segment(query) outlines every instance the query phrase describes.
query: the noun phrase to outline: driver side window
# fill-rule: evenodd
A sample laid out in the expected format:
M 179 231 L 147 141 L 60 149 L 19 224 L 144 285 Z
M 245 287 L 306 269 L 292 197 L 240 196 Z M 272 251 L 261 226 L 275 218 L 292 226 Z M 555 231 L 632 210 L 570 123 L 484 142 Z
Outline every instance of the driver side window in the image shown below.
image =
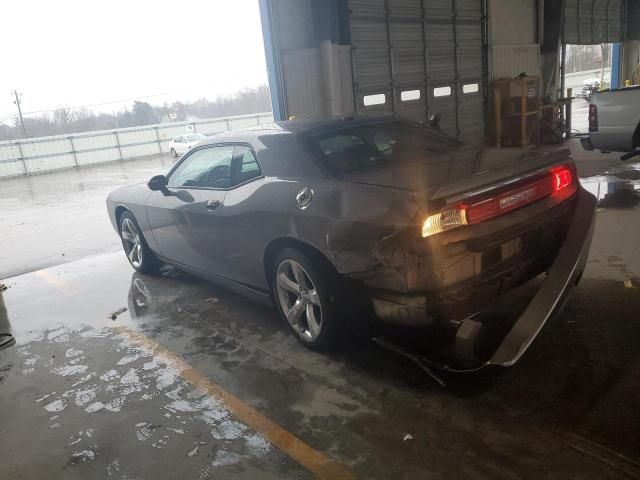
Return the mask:
M 224 189 L 230 187 L 231 168 L 234 146 L 216 146 L 198 149 L 192 152 L 172 173 L 168 179 L 168 186 L 176 188 L 217 188 Z

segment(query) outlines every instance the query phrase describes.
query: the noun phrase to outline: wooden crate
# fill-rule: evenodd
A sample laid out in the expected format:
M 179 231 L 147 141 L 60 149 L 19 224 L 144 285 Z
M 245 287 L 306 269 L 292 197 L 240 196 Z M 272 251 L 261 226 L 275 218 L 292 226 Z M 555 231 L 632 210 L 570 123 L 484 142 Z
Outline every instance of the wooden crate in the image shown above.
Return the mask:
M 508 79 L 498 79 L 493 82 L 494 106 L 494 135 L 495 145 L 499 147 L 525 147 L 539 142 L 539 117 L 540 113 L 539 106 L 540 102 L 539 77 L 535 76 L 524 76 Z

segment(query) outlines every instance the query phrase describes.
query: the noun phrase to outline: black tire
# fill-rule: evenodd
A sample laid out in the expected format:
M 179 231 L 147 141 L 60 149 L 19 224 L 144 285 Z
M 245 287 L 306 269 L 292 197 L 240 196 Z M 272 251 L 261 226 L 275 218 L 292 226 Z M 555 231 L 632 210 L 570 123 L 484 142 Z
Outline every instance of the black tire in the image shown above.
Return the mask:
M 175 149 L 173 148 L 171 148 L 171 155 L 175 158 L 179 157 L 178 156 L 178 155 Z
M 342 314 L 340 280 L 336 273 L 320 259 L 315 259 L 293 248 L 286 248 L 274 259 L 272 271 L 272 292 L 274 301 L 282 319 L 300 343 L 313 350 L 327 350 L 337 346 L 345 330 Z M 317 320 L 317 311 L 316 306 L 311 299 L 302 299 L 303 292 L 296 299 L 296 293 L 287 290 L 285 293 L 290 302 L 307 301 L 305 309 L 300 324 L 307 323 L 307 332 L 300 331 L 305 327 L 294 327 L 287 317 L 281 296 L 283 290 L 278 288 L 278 276 L 287 265 L 291 265 L 291 261 L 299 264 L 303 269 L 306 276 L 317 295 L 313 294 L 314 300 L 319 301 L 320 315 L 320 331 L 312 339 L 310 324 L 307 320 L 309 307 L 316 312 L 314 315 Z M 312 290 L 308 289 L 310 295 Z
M 158 273 L 161 263 L 149 247 L 135 218 L 131 212 L 127 211 L 120 216 L 119 223 L 119 232 L 125 254 L 132 267 L 138 272 L 148 274 Z M 139 243 L 126 237 L 132 233 Z M 139 249 L 132 256 L 131 251 L 139 245 Z

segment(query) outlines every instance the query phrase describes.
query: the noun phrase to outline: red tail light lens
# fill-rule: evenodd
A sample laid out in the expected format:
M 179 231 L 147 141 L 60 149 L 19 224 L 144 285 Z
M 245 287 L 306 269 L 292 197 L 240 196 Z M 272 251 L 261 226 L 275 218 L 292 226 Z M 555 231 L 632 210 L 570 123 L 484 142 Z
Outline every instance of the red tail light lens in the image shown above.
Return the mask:
M 552 170 L 552 175 L 554 187 L 554 192 L 556 192 L 571 185 L 573 181 L 573 176 L 570 168 L 562 167 L 558 169 Z
M 597 132 L 598 130 L 598 115 L 597 106 L 593 104 L 589 104 L 589 131 L 592 132 Z
M 569 166 L 562 166 L 551 170 L 547 175 L 513 189 L 496 192 L 492 197 L 480 199 L 476 201 L 472 199 L 464 204 L 458 204 L 439 213 L 429 216 L 422 225 L 422 236 L 425 237 L 460 226 L 480 223 L 499 216 L 508 212 L 522 207 L 548 196 L 559 192 L 567 198 L 577 190 L 576 178 L 574 169 Z
M 471 224 L 479 223 L 498 216 L 533 202 L 552 193 L 551 183 L 548 178 L 544 178 L 535 182 L 519 188 L 507 191 L 496 196 L 470 205 L 467 211 L 468 222 Z

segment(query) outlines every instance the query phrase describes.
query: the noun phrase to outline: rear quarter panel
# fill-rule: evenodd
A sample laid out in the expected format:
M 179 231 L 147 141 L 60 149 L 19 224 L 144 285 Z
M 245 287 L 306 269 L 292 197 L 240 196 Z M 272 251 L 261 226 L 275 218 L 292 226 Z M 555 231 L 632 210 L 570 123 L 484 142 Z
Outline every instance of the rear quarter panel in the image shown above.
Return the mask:
M 298 180 L 285 180 L 267 177 L 229 192 L 225 200 L 224 211 L 227 252 L 231 262 L 234 280 L 264 289 L 268 288 L 264 262 L 265 252 L 271 242 L 285 238 L 293 238 L 308 244 L 323 253 L 333 264 L 340 274 L 349 274 L 370 271 L 375 263 L 375 247 L 381 240 L 401 230 L 403 225 L 412 229 L 418 235 L 418 201 L 410 199 L 417 196 L 405 191 L 343 183 L 332 180 L 309 182 Z M 309 185 L 314 191 L 311 203 L 305 210 L 297 209 L 296 196 L 299 190 Z

